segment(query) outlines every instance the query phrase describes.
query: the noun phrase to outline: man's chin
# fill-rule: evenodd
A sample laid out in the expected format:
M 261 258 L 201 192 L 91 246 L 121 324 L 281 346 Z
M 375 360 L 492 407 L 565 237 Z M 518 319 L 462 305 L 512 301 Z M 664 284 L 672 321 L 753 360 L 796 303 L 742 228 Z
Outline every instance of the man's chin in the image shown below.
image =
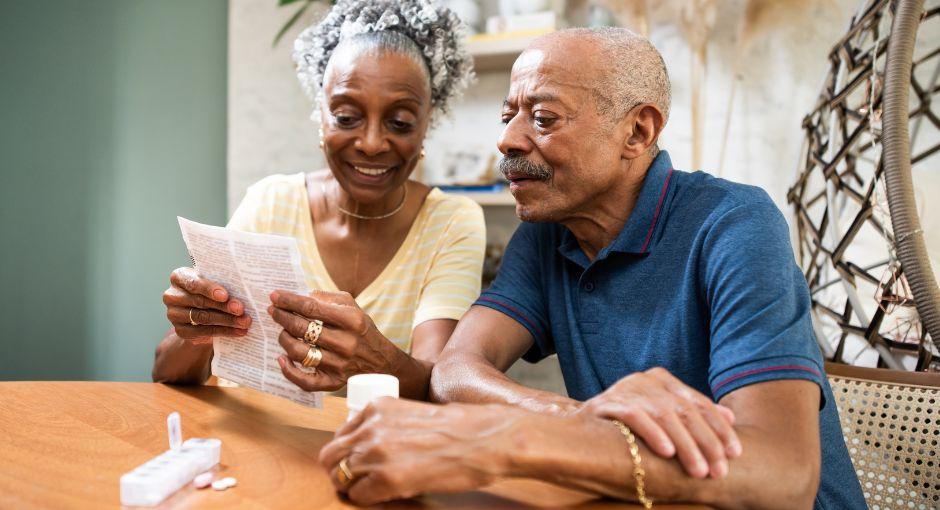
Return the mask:
M 554 215 L 542 208 L 531 204 L 521 203 L 517 202 L 515 211 L 517 216 L 521 221 L 534 223 L 543 222 L 549 222 L 554 221 Z

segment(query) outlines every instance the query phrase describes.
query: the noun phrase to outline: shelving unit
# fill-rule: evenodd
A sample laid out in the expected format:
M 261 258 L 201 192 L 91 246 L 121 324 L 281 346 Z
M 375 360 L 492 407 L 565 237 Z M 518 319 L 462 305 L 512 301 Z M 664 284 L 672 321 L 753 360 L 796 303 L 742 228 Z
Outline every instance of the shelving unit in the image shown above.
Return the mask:
M 502 192 L 447 192 L 455 195 L 464 196 L 473 200 L 482 206 L 510 206 L 514 207 L 516 203 L 514 198 L 509 191 L 504 191 Z
M 477 73 L 499 71 L 508 72 L 516 59 L 526 47 L 538 37 L 552 31 L 548 29 L 541 29 L 505 34 L 480 34 L 470 37 L 467 42 L 468 51 L 474 59 L 474 68 Z

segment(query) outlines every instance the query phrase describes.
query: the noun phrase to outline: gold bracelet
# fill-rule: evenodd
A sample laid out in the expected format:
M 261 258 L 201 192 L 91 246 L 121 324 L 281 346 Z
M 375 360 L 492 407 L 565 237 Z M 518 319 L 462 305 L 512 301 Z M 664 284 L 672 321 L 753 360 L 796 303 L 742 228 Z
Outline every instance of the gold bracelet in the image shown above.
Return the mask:
M 645 471 L 640 464 L 642 460 L 636 439 L 629 427 L 619 420 L 611 420 L 613 424 L 617 427 L 627 440 L 631 457 L 633 462 L 633 473 L 635 480 L 638 499 L 644 508 L 648 509 L 652 508 L 653 501 L 646 496 L 645 487 Z

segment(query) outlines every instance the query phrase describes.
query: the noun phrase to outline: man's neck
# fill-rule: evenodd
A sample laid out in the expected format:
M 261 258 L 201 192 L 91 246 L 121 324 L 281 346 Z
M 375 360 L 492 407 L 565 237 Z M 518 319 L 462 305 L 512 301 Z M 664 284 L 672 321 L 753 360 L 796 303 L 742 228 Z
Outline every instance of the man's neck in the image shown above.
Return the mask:
M 612 243 L 623 229 L 637 202 L 646 175 L 652 163 L 651 158 L 643 157 L 630 161 L 626 169 L 624 178 L 591 200 L 590 207 L 573 215 L 561 223 L 571 231 L 585 255 L 592 261 L 602 249 Z

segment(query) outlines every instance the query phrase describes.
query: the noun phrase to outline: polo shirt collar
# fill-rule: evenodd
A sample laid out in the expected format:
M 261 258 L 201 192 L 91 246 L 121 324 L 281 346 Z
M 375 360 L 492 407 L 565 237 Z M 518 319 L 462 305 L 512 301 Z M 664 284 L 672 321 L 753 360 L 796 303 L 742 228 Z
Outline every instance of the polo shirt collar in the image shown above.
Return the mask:
M 673 170 L 670 158 L 666 151 L 660 151 L 649 167 L 636 203 L 622 230 L 611 244 L 601 250 L 595 260 L 601 260 L 611 252 L 642 254 L 648 253 L 653 245 L 654 234 L 664 207 Z M 589 263 L 572 233 L 566 227 L 562 244 L 558 247 L 560 253 L 583 267 L 587 267 Z

